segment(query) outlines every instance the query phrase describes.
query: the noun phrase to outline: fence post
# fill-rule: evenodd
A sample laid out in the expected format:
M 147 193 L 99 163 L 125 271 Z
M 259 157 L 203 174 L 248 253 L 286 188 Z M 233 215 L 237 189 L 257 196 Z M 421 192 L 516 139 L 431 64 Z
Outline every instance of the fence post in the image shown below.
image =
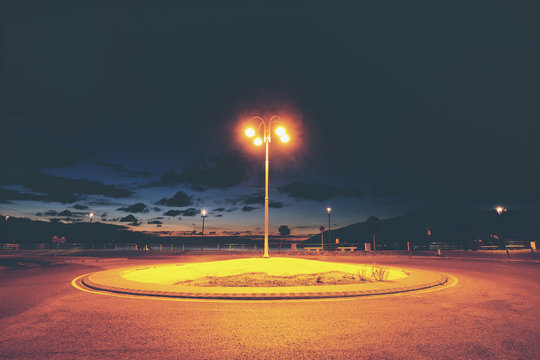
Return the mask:
M 217 250 L 219 253 L 220 249 L 220 245 L 218 242 L 217 246 Z

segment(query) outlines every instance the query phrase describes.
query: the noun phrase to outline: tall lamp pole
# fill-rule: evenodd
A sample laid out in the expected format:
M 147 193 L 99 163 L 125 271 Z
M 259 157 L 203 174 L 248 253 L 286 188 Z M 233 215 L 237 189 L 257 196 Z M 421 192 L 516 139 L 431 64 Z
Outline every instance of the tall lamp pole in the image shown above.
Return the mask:
M 89 239 L 92 246 L 92 250 L 94 250 L 94 246 L 93 241 L 91 235 L 91 227 L 93 216 L 94 218 L 94 213 L 90 212 L 92 213 L 89 213 L 89 219 L 90 217 L 89 226 L 89 232 L 88 230 L 89 235 Z
M 499 235 L 499 247 L 501 247 L 504 245 L 506 248 L 503 238 L 503 220 L 501 216 L 501 215 L 507 211 L 507 209 L 501 206 L 499 206 L 495 208 L 496 211 L 499 216 L 499 220 L 500 224 L 499 223 L 500 228 Z M 508 254 L 508 249 L 507 251 L 507 256 Z
M 252 141 L 256 146 L 260 146 L 264 142 L 266 147 L 265 174 L 265 224 L 264 247 L 263 258 L 269 258 L 268 231 L 269 197 L 268 192 L 269 170 L 269 144 L 271 141 L 271 125 L 273 121 L 279 121 L 279 116 L 273 115 L 268 123 L 262 118 L 258 116 L 252 116 L 251 121 L 258 119 L 259 123 L 257 131 L 252 128 L 247 128 L 244 134 L 250 138 L 259 135 Z M 276 135 L 279 136 L 282 142 L 287 143 L 291 138 L 286 134 L 286 130 L 281 126 L 275 129 Z M 261 126 L 263 129 L 263 140 L 260 136 Z
M 201 212 L 202 216 L 202 224 L 201 241 L 201 250 L 203 250 L 204 244 L 204 233 L 205 219 L 207 215 L 207 213 L 205 209 L 204 208 Z
M 7 215 L 5 216 L 4 233 L 4 239 L 3 239 L 6 244 L 7 244 L 8 240 L 7 242 L 7 231 L 8 221 L 10 217 L 11 216 Z
M 331 234 L 331 219 L 330 214 L 332 209 L 329 207 L 327 207 L 328 217 L 328 235 L 329 249 L 331 249 L 333 248 Z

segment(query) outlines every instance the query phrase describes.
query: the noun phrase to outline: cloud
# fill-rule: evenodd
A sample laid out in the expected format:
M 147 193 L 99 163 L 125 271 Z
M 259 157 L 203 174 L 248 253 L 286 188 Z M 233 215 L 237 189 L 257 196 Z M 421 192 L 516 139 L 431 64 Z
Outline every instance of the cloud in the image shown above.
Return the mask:
M 127 212 L 132 213 L 148 213 L 149 211 L 148 207 L 143 203 L 136 203 L 134 204 L 129 206 L 118 208 L 117 207 L 117 211 Z
M 264 195 L 254 194 L 253 195 L 249 195 L 241 196 L 241 197 L 229 200 L 233 205 L 240 203 L 240 204 L 251 205 L 264 205 Z M 269 207 L 272 208 L 281 208 L 284 206 L 283 202 L 269 200 Z
M 158 220 L 151 220 L 153 221 L 149 221 L 148 224 L 162 224 L 162 222 Z
M 103 218 L 107 217 L 109 215 L 105 212 L 100 216 Z
M 254 211 L 252 210 L 258 209 L 256 207 L 248 206 L 243 206 L 241 209 L 242 211 L 247 212 Z
M 215 217 L 223 217 L 223 214 L 217 214 L 215 215 L 213 216 Z
M 209 188 L 223 189 L 238 185 L 245 181 L 248 177 L 249 165 L 242 155 L 236 152 L 224 152 L 214 156 L 198 159 L 190 165 L 179 172 L 172 170 L 167 171 L 160 177 L 159 181 L 151 184 L 151 186 L 172 186 L 180 184 L 186 184 L 199 191 L 203 191 Z
M 166 212 L 162 214 L 165 216 L 167 216 L 174 217 L 179 215 L 183 212 L 180 210 L 169 210 Z
M 76 204 L 72 206 L 74 209 L 81 210 L 86 210 L 90 208 L 86 205 L 80 204 Z
M 145 171 L 135 171 L 129 170 L 125 167 L 122 165 L 116 164 L 100 161 L 98 164 L 112 169 L 117 172 L 121 175 L 128 178 L 146 178 L 154 176 L 155 174 Z
M 185 210 L 180 210 L 180 214 L 187 217 L 191 217 L 195 216 L 200 213 L 200 210 L 193 208 L 189 208 Z
M 12 203 L 8 200 L 25 200 L 44 201 L 48 200 L 46 195 L 35 194 L 22 192 L 15 190 L 0 188 L 0 203 Z
M 52 139 L 24 136 L 19 136 L 17 130 L 5 126 L 0 133 L 0 143 L 2 147 L 1 152 L 13 155 L 0 157 L 0 167 L 11 171 L 4 171 L 0 176 L 0 186 L 19 185 L 28 189 L 33 193 L 23 193 L 16 191 L 0 191 L 0 201 L 19 200 L 35 200 L 49 202 L 72 203 L 82 200 L 89 195 L 102 195 L 108 197 L 117 198 L 130 197 L 134 192 L 116 185 L 109 185 L 96 181 L 84 179 L 76 179 L 46 174 L 45 169 L 63 168 L 76 165 L 89 159 L 91 154 L 68 147 L 62 146 Z
M 269 207 L 272 208 L 281 208 L 285 205 L 281 202 L 269 201 Z
M 214 212 L 224 212 L 225 210 L 225 208 L 221 207 L 219 208 L 213 209 Z
M 152 211 L 159 212 L 161 211 L 161 208 L 156 207 L 152 207 Z
M 66 209 L 66 210 L 63 211 L 58 214 L 58 216 L 65 216 L 70 217 L 68 216 L 73 216 L 73 213 L 70 211 Z
M 53 217 L 57 216 L 74 217 L 83 217 L 87 215 L 86 213 L 80 212 L 73 212 L 67 209 L 60 212 L 59 212 L 55 210 L 48 210 L 44 212 L 38 212 L 34 215 L 42 217 L 41 216 Z
M 138 220 L 131 214 L 130 214 L 126 216 L 121 218 L 119 221 L 120 222 L 126 222 L 137 223 Z
M 114 202 L 109 200 L 99 199 L 101 200 L 96 200 L 88 201 L 88 204 L 95 206 L 119 206 L 123 205 L 123 204 L 119 202 Z
M 189 195 L 182 191 L 178 191 L 173 197 L 169 198 L 165 198 L 165 197 L 159 200 L 156 204 L 161 205 L 172 207 L 184 207 L 188 206 L 193 205 L 193 201 L 192 196 Z
M 337 196 L 352 197 L 359 198 L 363 196 L 363 191 L 351 186 L 339 187 L 329 186 L 329 185 L 312 182 L 310 183 L 294 182 L 285 186 L 279 187 L 279 190 L 286 193 L 290 196 L 297 199 L 301 199 L 321 202 Z

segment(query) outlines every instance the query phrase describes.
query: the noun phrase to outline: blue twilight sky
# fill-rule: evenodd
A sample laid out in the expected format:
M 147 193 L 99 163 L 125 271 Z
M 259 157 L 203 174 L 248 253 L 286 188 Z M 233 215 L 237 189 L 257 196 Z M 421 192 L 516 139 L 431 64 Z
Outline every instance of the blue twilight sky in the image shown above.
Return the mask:
M 538 207 L 540 203 L 540 146 L 537 137 L 540 126 L 538 5 L 535 1 L 414 2 L 263 2 L 174 2 L 144 3 L 119 2 L 6 1 L 2 8 L 0 106 L 1 138 L 0 213 L 45 220 L 88 221 L 88 213 L 95 213 L 94 220 L 127 225 L 139 230 L 180 234 L 200 228 L 200 209 L 208 210 L 207 229 L 218 234 L 260 234 L 263 228 L 264 149 L 255 147 L 242 133 L 253 114 L 268 118 L 278 113 L 292 140 L 286 145 L 274 140 L 270 146 L 270 226 L 273 234 L 283 223 L 290 227 L 293 235 L 314 234 L 319 226 L 327 223 L 326 206 L 332 207 L 332 226 L 344 226 L 374 215 L 382 218 L 400 215 L 419 207 L 451 203 L 487 208 L 500 204 L 510 207 Z

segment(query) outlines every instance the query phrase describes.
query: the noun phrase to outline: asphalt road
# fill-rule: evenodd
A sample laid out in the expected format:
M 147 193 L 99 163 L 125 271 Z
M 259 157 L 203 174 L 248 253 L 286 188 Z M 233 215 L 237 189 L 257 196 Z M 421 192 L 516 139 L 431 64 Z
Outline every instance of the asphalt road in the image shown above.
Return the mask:
M 138 260 L 76 260 L 64 264 L 24 262 L 20 265 L 12 261 L 0 273 L 0 359 L 311 359 L 540 359 L 538 338 L 540 327 L 540 263 L 434 259 L 419 259 L 404 257 L 378 257 L 377 262 L 390 265 L 439 271 L 455 276 L 459 281 L 457 285 L 437 291 L 369 298 L 291 301 L 179 301 L 143 299 L 87 293 L 74 288 L 70 282 L 79 275 L 114 267 L 131 265 Z M 176 258 L 181 261 L 215 260 L 221 257 L 202 257 Z M 366 258 L 335 257 L 333 261 L 362 261 Z

